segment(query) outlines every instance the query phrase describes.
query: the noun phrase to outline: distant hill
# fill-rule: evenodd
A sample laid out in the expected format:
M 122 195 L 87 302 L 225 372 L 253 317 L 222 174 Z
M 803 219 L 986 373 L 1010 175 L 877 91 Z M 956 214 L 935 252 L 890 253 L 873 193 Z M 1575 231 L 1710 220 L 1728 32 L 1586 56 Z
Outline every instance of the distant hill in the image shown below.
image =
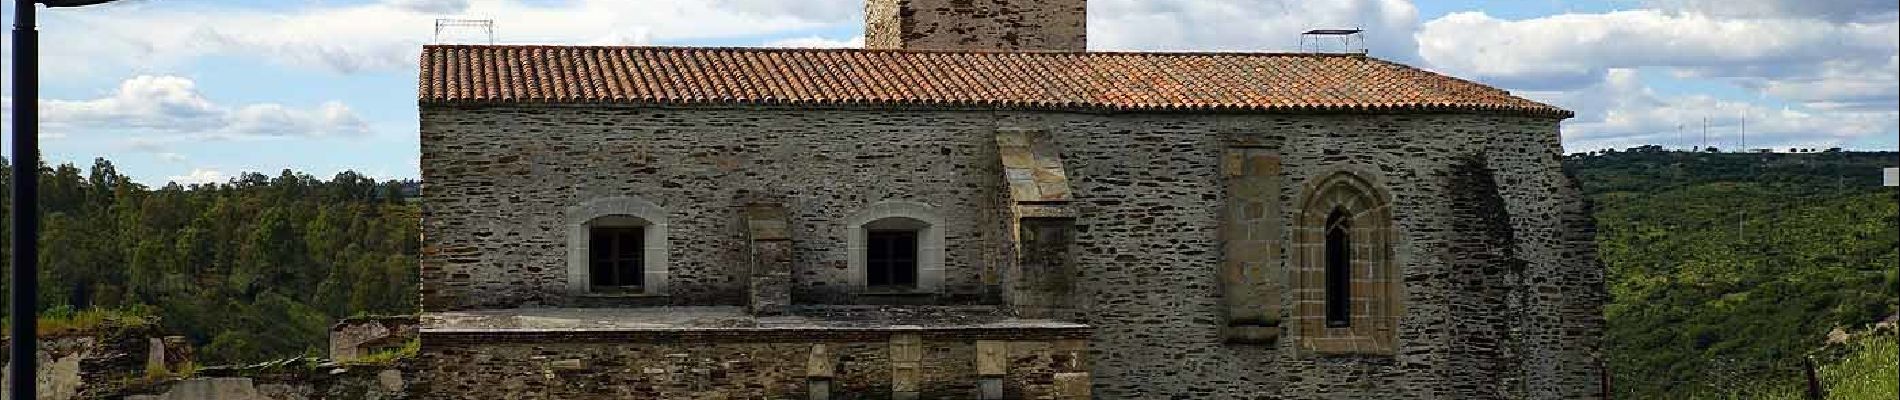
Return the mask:
M 274 176 L 250 172 L 221 183 L 148 187 L 118 173 L 111 162 L 99 158 L 86 170 L 70 164 L 40 167 L 40 201 L 42 218 L 40 307 L 47 327 L 85 326 L 105 317 L 155 316 L 166 331 L 185 335 L 198 346 L 197 359 L 208 364 L 246 363 L 321 352 L 326 346 L 328 328 L 336 319 L 359 314 L 398 314 L 414 312 L 420 212 L 410 201 L 421 186 L 412 181 L 376 181 L 355 172 L 342 172 L 327 180 L 286 170 Z M 9 180 L 5 168 L 0 168 L 0 192 Z M 6 269 L 6 257 L 0 257 L 0 270 Z
M 1760 385 L 1799 385 L 1803 358 L 1820 348 L 1832 327 L 1863 327 L 1895 312 L 1900 283 L 1893 266 L 1899 263 L 1895 189 L 1881 187 L 1881 168 L 1900 165 L 1900 152 L 1725 153 L 1664 151 L 1656 146 L 1566 157 L 1565 164 L 1595 205 L 1600 254 L 1609 269 L 1608 348 L 1618 398 L 1723 398 Z

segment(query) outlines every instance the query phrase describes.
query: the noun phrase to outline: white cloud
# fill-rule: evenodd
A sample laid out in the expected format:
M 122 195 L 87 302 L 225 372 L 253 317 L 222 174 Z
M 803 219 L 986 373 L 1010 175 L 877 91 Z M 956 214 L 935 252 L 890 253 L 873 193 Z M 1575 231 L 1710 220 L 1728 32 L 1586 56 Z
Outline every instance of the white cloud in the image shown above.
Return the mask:
M 469 4 L 469 0 L 389 0 L 385 2 L 399 9 L 422 13 L 441 14 L 453 14 L 458 13 L 466 9 Z
M 1750 147 L 1825 146 L 1872 142 L 1880 135 L 1895 135 L 1896 106 L 1900 104 L 1900 19 L 1891 0 L 1823 2 L 1775 0 L 1657 0 L 1657 8 L 1590 14 L 1564 14 L 1509 21 L 1478 12 L 1454 13 L 1425 23 L 1417 35 L 1422 59 L 1435 69 L 1495 84 L 1578 111 L 1579 117 L 1566 123 L 1566 142 L 1574 151 L 1654 143 L 1680 144 L 1678 125 L 1687 125 L 1692 144 L 1699 144 L 1701 118 L 1713 117 L 1714 131 L 1727 138 L 1720 147 L 1736 147 L 1742 119 L 1747 118 Z M 1677 78 L 1729 84 L 1755 93 L 1759 100 L 1733 100 L 1698 94 L 1663 95 L 1636 76 L 1638 68 Z M 1864 18 L 1871 13 L 1886 17 Z
M 773 18 L 788 17 L 810 21 L 833 23 L 861 21 L 866 0 L 710 0 L 716 7 L 753 15 Z
M 1900 10 L 1900 4 L 1892 0 L 1651 0 L 1651 4 L 1665 10 L 1729 17 L 1810 17 L 1841 21 L 1853 20 L 1864 21 L 1875 21 L 1893 18 L 1896 10 Z
M 1712 136 L 1708 143 L 1719 148 L 1734 148 L 1741 145 L 1745 128 L 1747 148 L 1790 147 L 1831 147 L 1890 134 L 1900 114 L 1894 110 L 1868 111 L 1844 110 L 1807 110 L 1769 107 L 1742 101 L 1724 100 L 1701 94 L 1663 95 L 1648 87 L 1633 69 L 1610 69 L 1601 83 L 1577 90 L 1522 93 L 1529 97 L 1572 109 L 1579 114 L 1563 126 L 1568 151 L 1584 151 L 1647 144 L 1665 144 L 1675 147 L 1701 146 L 1703 121 L 1707 118 Z
M 168 177 L 168 180 L 182 185 L 223 183 L 229 181 L 230 177 L 224 173 L 214 169 L 195 168 L 184 175 L 176 175 Z
M 1817 71 L 1810 75 L 1779 78 L 1742 78 L 1739 83 L 1768 95 L 1799 102 L 1809 107 L 1819 109 L 1892 110 L 1900 106 L 1900 101 L 1896 97 L 1900 91 L 1900 55 L 1892 55 L 1883 63 L 1875 63 L 1862 60 L 1830 60 L 1821 62 Z
M 205 130 L 219 125 L 224 113 L 198 92 L 193 81 L 185 78 L 170 76 L 140 76 L 123 81 L 112 94 L 104 98 L 77 101 L 57 100 L 42 100 L 40 107 L 42 124 L 69 127 L 96 127 L 135 128 L 186 131 Z
M 654 40 L 668 41 L 739 37 L 829 26 L 859 19 L 861 3 L 855 0 L 792 1 L 764 0 L 579 0 L 556 2 L 521 0 L 388 0 L 378 3 L 343 6 L 310 6 L 275 10 L 223 8 L 161 2 L 140 2 L 47 14 L 42 47 L 45 69 L 68 72 L 62 76 L 108 73 L 123 70 L 147 71 L 181 64 L 198 57 L 218 55 L 261 58 L 285 65 L 346 73 L 370 70 L 404 70 L 414 65 L 421 45 L 432 41 L 436 18 L 493 19 L 500 43 L 641 44 Z
M 1209 50 L 1294 51 L 1300 47 L 1300 33 L 1314 28 L 1363 28 L 1367 46 L 1375 57 L 1404 61 L 1415 59 L 1417 53 L 1412 35 L 1417 28 L 1417 9 L 1407 0 L 1385 0 L 1299 1 L 1295 0 L 1092 0 L 1090 4 L 1089 36 L 1091 49 L 1114 50 Z
M 805 37 L 776 40 L 765 43 L 763 47 L 796 48 L 863 48 L 865 44 L 865 40 L 861 35 L 853 38 L 844 40 L 829 39 L 820 37 Z
M 1479 12 L 1454 13 L 1425 23 L 1417 37 L 1422 58 L 1434 66 L 1460 74 L 1489 78 L 1511 85 L 1554 87 L 1592 83 L 1608 69 L 1653 66 L 1698 69 L 1711 76 L 1799 76 L 1818 70 L 1819 63 L 1829 60 L 1871 60 L 1882 63 L 1900 47 L 1900 21 L 1836 23 L 1817 19 L 1766 18 L 1758 19 L 1719 18 L 1701 14 L 1669 13 L 1652 9 L 1593 14 L 1568 14 L 1521 20 L 1501 20 Z
M 165 133 L 201 138 L 252 136 L 306 136 L 363 133 L 368 125 L 345 105 L 333 101 L 312 109 L 300 109 L 272 103 L 248 104 L 234 107 L 217 104 L 205 97 L 190 79 L 174 76 L 138 76 L 122 82 L 114 92 L 102 98 L 85 100 L 41 100 L 40 117 L 45 131 L 61 132 L 87 130 L 131 130 Z

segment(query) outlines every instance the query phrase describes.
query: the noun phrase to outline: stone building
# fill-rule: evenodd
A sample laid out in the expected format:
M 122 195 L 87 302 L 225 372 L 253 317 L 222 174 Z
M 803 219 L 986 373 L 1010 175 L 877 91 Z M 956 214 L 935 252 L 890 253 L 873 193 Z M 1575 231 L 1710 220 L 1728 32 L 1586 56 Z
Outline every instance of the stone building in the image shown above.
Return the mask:
M 1085 0 L 869 0 L 866 50 L 544 46 L 427 46 L 422 53 L 419 92 L 423 178 L 422 342 L 415 387 L 427 398 L 1182 398 L 1601 399 L 1603 271 L 1593 251 L 1588 207 L 1560 166 L 1559 122 L 1573 114 L 1486 86 L 1358 54 L 1086 52 Z

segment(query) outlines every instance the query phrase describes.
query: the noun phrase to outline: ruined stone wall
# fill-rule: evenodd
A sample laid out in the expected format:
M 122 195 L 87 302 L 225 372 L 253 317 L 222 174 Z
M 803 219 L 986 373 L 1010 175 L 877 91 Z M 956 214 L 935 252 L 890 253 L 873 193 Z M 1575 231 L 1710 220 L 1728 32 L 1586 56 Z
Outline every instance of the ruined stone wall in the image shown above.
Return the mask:
M 866 47 L 873 49 L 1013 51 L 1083 51 L 1087 50 L 1086 23 L 1087 7 L 1086 0 L 869 0 L 866 9 Z
M 921 399 L 976 398 L 979 379 L 975 339 L 909 335 L 918 343 L 915 365 L 903 368 L 898 341 L 888 334 L 865 334 L 855 338 L 832 335 L 759 342 L 764 337 L 739 335 L 703 341 L 598 340 L 551 337 L 527 342 L 502 338 L 428 340 L 417 373 L 425 377 L 415 393 L 426 399 L 496 398 L 523 399 L 631 398 L 660 399 L 807 398 L 814 380 L 824 380 L 832 399 L 888 399 L 897 391 L 906 391 Z M 996 338 L 1007 343 L 1003 399 L 1060 398 L 1059 374 L 1074 374 L 1086 367 L 1080 356 L 1086 351 L 1079 340 Z M 813 356 L 828 359 L 830 370 L 823 374 L 813 374 Z
M 408 379 L 413 377 L 403 371 L 404 365 L 374 366 L 334 366 L 309 368 L 250 376 L 204 376 L 164 382 L 145 389 L 143 394 L 124 396 L 125 400 L 398 400 L 412 398 Z
M 56 400 L 111 397 L 149 381 L 151 377 L 162 377 L 183 367 L 188 360 L 177 358 L 184 352 L 188 358 L 189 348 L 178 338 L 160 338 L 155 325 L 107 326 L 84 332 L 70 331 L 39 337 L 35 380 L 39 398 Z M 11 381 L 6 378 L 8 370 L 0 371 L 0 400 L 9 399 Z M 9 339 L 0 339 L 0 359 L 11 360 Z
M 1104 398 L 1357 397 L 1392 398 L 1592 398 L 1598 396 L 1603 271 L 1591 251 L 1586 205 L 1560 169 L 1556 119 L 1469 115 L 1229 115 L 915 111 L 580 107 L 453 108 L 424 105 L 422 137 L 425 198 L 424 305 L 431 310 L 575 303 L 561 293 L 559 209 L 593 196 L 635 194 L 665 206 L 672 217 L 674 275 L 674 304 L 742 304 L 744 284 L 735 278 L 744 232 L 730 202 L 737 190 L 766 190 L 786 197 L 794 247 L 794 302 L 859 301 L 838 290 L 844 258 L 841 220 L 865 204 L 894 199 L 929 202 L 949 221 L 945 301 L 989 301 L 1012 259 L 1006 195 L 996 152 L 995 129 L 1046 129 L 1060 145 L 1077 212 L 1071 246 L 1078 320 L 1097 328 L 1089 343 L 1095 394 Z M 1222 334 L 1228 310 L 1221 283 L 1223 209 L 1229 206 L 1221 159 L 1235 146 L 1276 159 L 1283 183 L 1276 186 L 1282 221 L 1297 221 L 1302 188 L 1317 178 L 1348 171 L 1379 183 L 1391 199 L 1391 257 L 1403 279 L 1396 350 L 1389 355 L 1334 355 L 1297 349 L 1297 321 L 1285 321 L 1279 339 L 1230 344 Z M 1295 307 L 1283 255 L 1258 277 L 1279 288 L 1282 313 Z M 530 368 L 497 358 L 497 372 Z
M 407 366 L 398 361 L 387 365 L 341 365 L 323 360 L 293 359 L 241 367 L 219 366 L 198 368 L 190 365 L 189 348 L 180 337 L 153 337 L 159 331 L 153 327 L 104 328 L 97 332 L 77 332 L 40 338 L 37 398 L 45 400 L 99 399 L 160 400 L 396 400 L 408 398 Z M 4 383 L 0 383 L 0 400 L 11 398 Z

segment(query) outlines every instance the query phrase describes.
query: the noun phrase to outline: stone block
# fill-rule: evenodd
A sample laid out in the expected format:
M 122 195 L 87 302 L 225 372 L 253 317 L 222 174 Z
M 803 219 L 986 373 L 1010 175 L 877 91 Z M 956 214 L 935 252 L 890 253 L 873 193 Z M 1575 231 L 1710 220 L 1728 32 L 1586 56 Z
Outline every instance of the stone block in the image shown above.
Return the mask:
M 1057 397 L 1061 400 L 1086 400 L 1091 398 L 1091 388 L 1092 382 L 1089 372 L 1065 372 L 1053 374 Z
M 976 371 L 979 376 L 1001 376 L 1006 374 L 1008 362 L 1008 343 L 1003 341 L 980 340 L 975 343 L 976 347 Z
M 549 368 L 558 371 L 579 371 L 586 370 L 588 366 L 585 360 L 579 359 L 560 359 L 549 362 Z
M 1004 380 L 999 377 L 986 377 L 979 378 L 977 388 L 978 394 L 977 398 L 981 400 L 1001 400 L 1005 398 L 1005 387 Z
M 807 395 L 807 399 L 812 400 L 831 400 L 832 386 L 833 381 L 829 379 L 817 379 L 815 378 L 806 380 Z
M 1281 334 L 1283 328 L 1278 326 L 1236 326 L 1230 325 L 1222 328 L 1222 335 L 1228 343 L 1249 344 L 1274 344 Z
M 835 376 L 836 366 L 836 358 L 832 355 L 829 347 L 825 344 L 814 344 L 810 346 L 810 352 L 807 360 L 806 376 L 813 378 L 830 378 Z
M 916 334 L 892 334 L 890 341 L 890 359 L 895 363 L 910 363 L 921 362 L 923 357 L 923 349 L 921 337 Z
M 909 363 L 893 362 L 891 368 L 892 379 L 891 386 L 894 394 L 909 393 L 913 394 L 918 393 L 921 387 L 922 369 L 917 363 Z

